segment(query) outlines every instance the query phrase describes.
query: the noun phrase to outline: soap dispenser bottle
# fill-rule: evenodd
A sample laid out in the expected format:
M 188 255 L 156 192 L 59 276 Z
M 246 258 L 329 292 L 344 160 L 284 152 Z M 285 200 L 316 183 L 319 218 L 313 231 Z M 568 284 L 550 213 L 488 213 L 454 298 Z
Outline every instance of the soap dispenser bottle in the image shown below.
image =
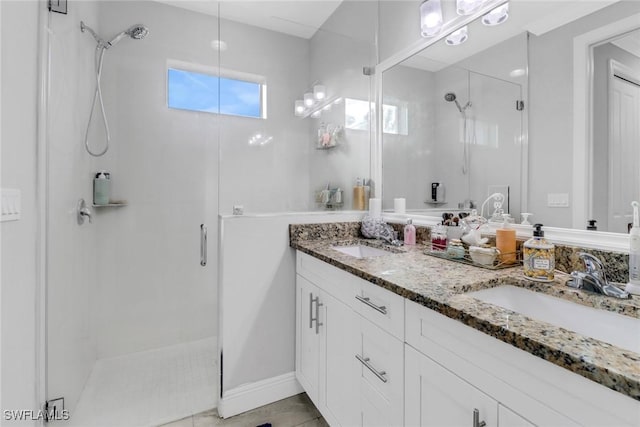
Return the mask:
M 96 205 L 105 205 L 109 204 L 110 182 L 110 173 L 103 171 L 96 173 L 95 177 L 93 181 L 93 203 Z
M 510 227 L 510 214 L 503 214 L 503 227 L 500 229 L 496 229 L 496 248 L 501 252 L 500 259 L 503 264 L 511 264 L 515 263 L 517 259 L 516 254 L 516 231 Z
M 404 244 L 407 245 L 415 245 L 416 243 L 416 229 L 414 225 L 412 224 L 412 220 L 408 219 L 406 224 L 404 228 Z
M 543 224 L 534 224 L 533 237 L 523 244 L 523 265 L 525 277 L 531 280 L 543 282 L 549 282 L 554 279 L 555 259 L 555 247 L 544 238 Z
M 629 282 L 624 290 L 630 294 L 640 295 L 640 223 L 638 210 L 639 208 L 639 204 L 636 200 L 631 203 L 633 210 L 633 225 L 630 231 L 629 270 Z

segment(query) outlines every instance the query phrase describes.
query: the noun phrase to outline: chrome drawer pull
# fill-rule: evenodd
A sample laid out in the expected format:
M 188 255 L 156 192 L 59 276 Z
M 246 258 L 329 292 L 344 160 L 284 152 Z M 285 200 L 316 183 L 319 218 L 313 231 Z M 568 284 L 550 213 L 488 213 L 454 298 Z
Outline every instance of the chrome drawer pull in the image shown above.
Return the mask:
M 357 354 L 355 356 L 358 361 L 359 361 L 366 367 L 384 383 L 388 381 L 385 377 L 386 373 L 385 371 L 378 371 L 369 363 L 370 359 L 369 357 L 365 358 Z
M 317 334 L 319 334 L 319 327 L 324 324 L 319 322 L 319 308 L 323 305 L 319 300 L 318 296 L 314 298 L 312 293 L 310 293 L 310 298 L 309 309 L 310 317 L 309 328 L 313 328 L 313 322 L 316 321 L 315 332 Z M 313 317 L 313 306 L 314 302 L 316 303 L 315 312 L 315 317 Z
M 383 314 L 387 314 L 386 306 L 378 306 L 376 305 L 371 302 L 369 297 L 363 297 L 359 295 L 356 295 L 355 298 L 361 302 L 365 304 L 379 312 Z

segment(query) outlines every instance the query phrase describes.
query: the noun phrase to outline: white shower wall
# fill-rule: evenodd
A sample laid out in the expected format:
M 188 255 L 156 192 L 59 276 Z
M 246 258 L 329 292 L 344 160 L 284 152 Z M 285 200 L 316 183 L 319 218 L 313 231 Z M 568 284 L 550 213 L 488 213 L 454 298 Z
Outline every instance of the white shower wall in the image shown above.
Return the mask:
M 96 248 L 96 287 L 92 308 L 99 359 L 216 336 L 217 278 L 217 179 L 219 118 L 214 114 L 168 109 L 166 99 L 167 61 L 175 60 L 207 66 L 217 71 L 218 55 L 209 45 L 218 35 L 218 18 L 152 2 L 99 2 L 100 31 L 109 37 L 138 22 L 149 27 L 149 35 L 141 41 L 124 40 L 106 52 L 103 73 L 105 100 L 112 130 L 112 147 L 106 155 L 98 159 L 98 169 L 110 170 L 113 183 L 112 196 L 129 204 L 123 208 L 95 208 Z M 208 266 L 200 266 L 200 224 L 208 226 Z

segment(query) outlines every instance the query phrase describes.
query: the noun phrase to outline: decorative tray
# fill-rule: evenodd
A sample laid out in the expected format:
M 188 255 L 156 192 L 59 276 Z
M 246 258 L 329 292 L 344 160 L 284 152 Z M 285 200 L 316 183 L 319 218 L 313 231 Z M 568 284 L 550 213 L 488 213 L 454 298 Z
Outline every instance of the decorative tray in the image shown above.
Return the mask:
M 464 248 L 464 256 L 460 258 L 448 253 L 446 249 L 442 250 L 432 250 L 431 244 L 427 244 L 423 253 L 430 256 L 477 267 L 493 270 L 498 270 L 508 268 L 517 267 L 522 264 L 522 255 L 521 251 L 497 254 L 492 262 L 484 264 L 474 261 L 471 257 L 468 248 Z

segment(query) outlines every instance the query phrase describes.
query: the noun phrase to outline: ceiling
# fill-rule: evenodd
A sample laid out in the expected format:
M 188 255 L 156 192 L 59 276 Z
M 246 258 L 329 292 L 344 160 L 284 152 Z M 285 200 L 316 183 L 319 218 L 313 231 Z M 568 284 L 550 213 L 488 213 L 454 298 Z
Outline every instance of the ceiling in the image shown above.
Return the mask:
M 315 33 L 340 5 L 343 0 L 304 0 L 274 1 L 268 0 L 256 1 L 234 0 L 155 0 L 160 2 L 202 13 L 211 15 L 291 35 L 307 39 L 311 38 Z
M 437 71 L 482 51 L 500 42 L 527 31 L 538 36 L 596 11 L 618 1 L 612 0 L 511 0 L 508 21 L 496 27 L 486 27 L 477 21 L 469 26 L 469 38 L 464 44 L 456 46 L 448 46 L 443 41 L 439 42 L 404 62 L 404 65 L 429 71 Z M 443 0 L 443 7 L 446 21 L 448 16 L 456 15 L 454 9 L 449 3 L 456 3 L 452 0 Z
M 621 38 L 611 42 L 611 43 L 635 56 L 640 57 L 640 30 L 636 30 Z

